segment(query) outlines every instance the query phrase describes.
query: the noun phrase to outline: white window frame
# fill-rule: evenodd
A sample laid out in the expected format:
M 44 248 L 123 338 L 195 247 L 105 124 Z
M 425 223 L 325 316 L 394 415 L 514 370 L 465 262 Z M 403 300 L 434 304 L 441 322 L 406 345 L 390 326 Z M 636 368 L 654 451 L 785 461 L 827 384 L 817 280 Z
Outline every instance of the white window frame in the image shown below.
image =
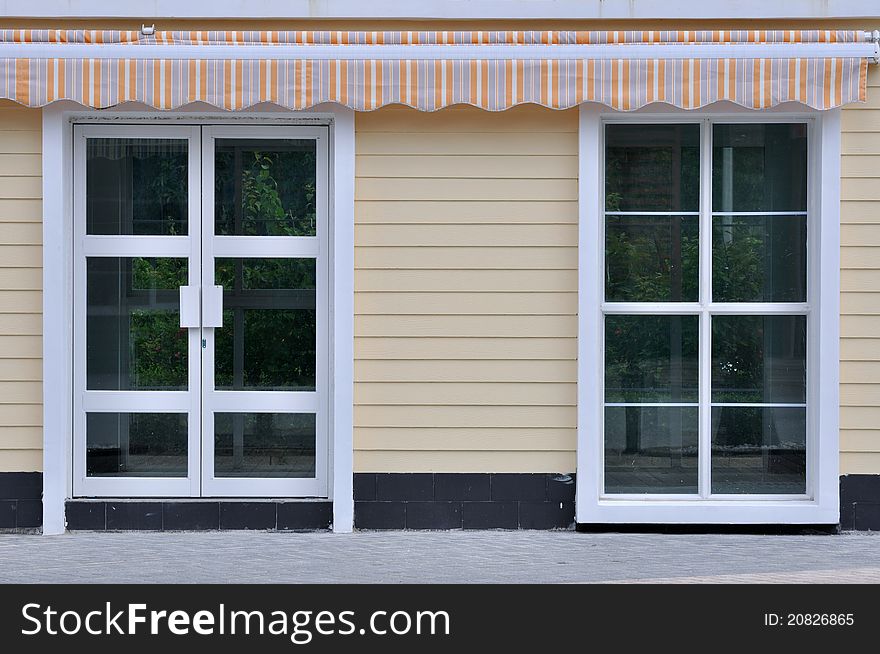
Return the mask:
M 73 181 L 73 124 L 87 123 L 112 124 L 219 125 L 329 125 L 329 195 L 328 366 L 329 499 L 333 502 L 333 531 L 350 532 L 353 527 L 353 312 L 354 236 L 354 112 L 335 105 L 318 106 L 303 112 L 281 111 L 268 107 L 236 113 L 203 111 L 197 106 L 170 112 L 159 112 L 136 106 L 112 111 L 90 110 L 71 102 L 57 102 L 44 108 L 42 129 L 43 177 L 43 534 L 50 535 L 65 532 L 65 501 L 73 496 L 73 406 L 74 298 L 73 294 L 74 232 L 72 197 Z
M 786 109 L 751 112 L 735 109 L 694 112 L 671 110 L 622 114 L 583 104 L 579 119 L 579 246 L 578 433 L 576 523 L 783 524 L 835 524 L 839 521 L 838 475 L 839 281 L 840 111 L 814 112 Z M 701 337 L 709 332 L 709 311 L 731 314 L 807 313 L 807 495 L 750 495 L 734 496 L 604 495 L 604 314 L 609 313 L 647 313 L 701 315 Z M 808 126 L 807 282 L 808 292 L 806 304 L 753 303 L 711 304 L 707 285 L 702 284 L 699 303 L 604 303 L 604 125 L 611 123 L 697 123 L 701 125 L 700 263 L 701 277 L 705 279 L 711 255 L 711 240 L 703 237 L 711 224 L 711 157 L 704 156 L 711 141 L 711 122 L 805 122 Z M 700 369 L 700 485 L 705 491 L 710 462 L 709 397 L 709 351 L 701 342 Z

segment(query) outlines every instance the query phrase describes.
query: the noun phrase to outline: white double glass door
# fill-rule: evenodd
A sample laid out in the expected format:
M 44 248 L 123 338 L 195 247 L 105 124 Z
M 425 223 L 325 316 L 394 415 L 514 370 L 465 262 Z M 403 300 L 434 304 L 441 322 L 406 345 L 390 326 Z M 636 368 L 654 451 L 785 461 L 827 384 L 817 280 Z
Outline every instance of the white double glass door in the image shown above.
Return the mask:
M 73 471 L 75 496 L 239 496 L 262 497 L 327 496 L 328 455 L 327 400 L 328 179 L 327 128 L 307 126 L 77 125 L 74 130 L 74 326 Z

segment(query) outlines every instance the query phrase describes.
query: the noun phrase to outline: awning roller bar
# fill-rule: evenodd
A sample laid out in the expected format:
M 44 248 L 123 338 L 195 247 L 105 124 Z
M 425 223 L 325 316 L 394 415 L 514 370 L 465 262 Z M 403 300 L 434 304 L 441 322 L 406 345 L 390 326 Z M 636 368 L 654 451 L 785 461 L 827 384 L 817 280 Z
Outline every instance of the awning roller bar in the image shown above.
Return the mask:
M 336 45 L 314 44 L 216 45 L 108 44 L 58 43 L 0 43 L 0 58 L 17 59 L 234 60 L 393 61 L 428 61 L 439 60 L 462 61 L 493 60 L 508 61 L 563 60 L 740 59 L 797 59 L 864 58 L 880 64 L 880 36 L 871 41 L 826 43 L 713 43 L 691 44 L 571 44 L 549 45 L 526 44 L 484 45 Z

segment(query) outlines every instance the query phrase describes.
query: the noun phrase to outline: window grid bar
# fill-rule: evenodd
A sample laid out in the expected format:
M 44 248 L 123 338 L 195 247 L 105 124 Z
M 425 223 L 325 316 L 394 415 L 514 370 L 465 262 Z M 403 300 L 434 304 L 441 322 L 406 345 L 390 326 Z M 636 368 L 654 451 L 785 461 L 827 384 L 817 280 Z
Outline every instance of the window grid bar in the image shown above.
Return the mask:
M 711 317 L 707 309 L 711 304 L 712 292 L 711 284 L 712 238 L 712 126 L 710 120 L 706 119 L 701 122 L 699 171 L 700 175 L 700 223 L 698 235 L 699 262 L 698 267 L 699 311 L 698 360 L 698 387 L 699 399 L 698 422 L 698 493 L 701 498 L 706 499 L 711 491 L 711 410 L 708 405 L 711 400 Z
M 608 407 L 669 407 L 673 408 L 678 407 L 698 407 L 700 403 L 696 402 L 687 403 L 677 402 L 605 402 L 603 406 Z
M 701 212 L 695 211 L 605 211 L 605 216 L 699 216 Z
M 734 211 L 728 212 L 713 211 L 711 216 L 794 216 L 807 216 L 807 211 L 778 211 L 738 212 Z
M 740 403 L 734 402 L 712 402 L 711 407 L 731 407 L 754 408 L 807 408 L 807 403 L 752 403 L 744 402 Z
M 697 315 L 705 311 L 711 315 L 806 315 L 810 313 L 811 306 L 806 303 L 710 303 L 706 306 L 701 303 L 645 302 L 609 302 L 602 305 L 602 310 L 605 315 L 636 314 Z

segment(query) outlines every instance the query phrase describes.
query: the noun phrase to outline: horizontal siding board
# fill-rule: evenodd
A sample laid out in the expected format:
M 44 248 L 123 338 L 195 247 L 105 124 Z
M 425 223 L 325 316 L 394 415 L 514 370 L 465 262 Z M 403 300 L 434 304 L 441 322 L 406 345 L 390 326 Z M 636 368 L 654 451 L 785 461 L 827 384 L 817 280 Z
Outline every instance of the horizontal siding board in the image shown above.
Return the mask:
M 38 314 L 16 314 L 0 313 L 0 338 L 4 335 L 34 335 L 38 336 L 42 334 L 42 316 Z
M 34 108 L 27 108 L 12 102 L 4 100 L 0 102 L 0 130 L 6 130 L 14 127 L 14 128 L 32 131 L 37 131 L 41 130 L 42 120 L 42 110 Z
M 554 292 L 565 291 L 576 292 L 578 287 L 578 276 L 576 270 L 533 270 L 526 273 L 513 270 L 403 270 L 397 269 L 389 270 L 363 269 L 358 271 L 356 291 L 418 292 L 431 291 L 453 292 L 457 291 L 480 292 L 532 292 L 539 291 Z M 0 280 L 4 271 L 0 270 Z
M 410 225 L 392 224 L 390 225 L 361 225 L 356 228 L 356 239 L 360 247 L 498 247 L 571 247 L 577 244 L 577 226 L 565 224 L 561 225 L 473 225 Z M 859 226 L 868 229 L 874 226 Z
M 358 315 L 354 322 L 355 336 L 394 337 L 520 337 L 524 338 L 547 337 L 577 337 L 577 316 L 549 315 L 545 316 L 533 315 L 518 316 L 504 315 L 451 315 L 399 316 L 391 322 L 385 315 Z
M 577 138 L 575 134 L 534 131 L 518 133 L 486 133 L 476 136 L 472 133 L 429 133 L 414 132 L 372 133 L 368 132 L 356 133 L 355 144 L 355 151 L 361 154 L 430 155 L 434 156 L 453 155 L 577 155 Z
M 841 452 L 873 452 L 880 451 L 880 429 L 861 429 L 857 430 L 843 429 L 840 435 L 840 448 Z
M 555 269 L 577 270 L 577 249 L 564 247 L 546 248 L 487 247 L 483 248 L 467 248 L 437 247 L 433 248 L 403 247 L 364 248 L 356 245 L 355 250 L 356 285 L 358 268 L 391 269 L 490 269 L 513 270 Z
M 357 337 L 355 341 L 355 356 L 359 359 L 569 359 L 575 359 L 577 348 L 575 338 L 459 338 L 452 337 L 442 338 L 411 338 Z
M 42 378 L 42 363 L 41 358 L 0 358 L 0 380 L 5 381 L 40 381 Z
M 842 452 L 840 456 L 840 470 L 841 474 L 876 474 L 880 473 L 880 452 L 875 451 L 873 452 L 861 452 L 857 453 L 847 452 Z
M 575 452 L 539 451 L 514 451 L 491 450 L 487 451 L 469 451 L 465 453 L 457 451 L 408 452 L 404 451 L 354 451 L 354 472 L 451 472 L 455 473 L 476 472 L 513 473 L 569 473 L 575 470 Z
M 847 178 L 877 178 L 880 167 L 880 155 L 865 155 L 861 156 L 843 156 L 841 160 L 841 176 Z M 880 124 L 880 111 L 873 117 Z
M 880 201 L 880 185 L 878 185 L 876 179 L 860 178 L 841 178 L 841 200 L 871 201 L 874 202 Z
M 539 200 L 573 200 L 577 198 L 577 181 L 572 179 L 532 179 L 528 178 L 512 179 L 477 178 L 472 177 L 453 179 L 436 178 L 432 179 L 407 179 L 357 178 L 355 184 L 355 199 L 378 200 L 391 197 L 401 200 Z M 846 180 L 852 182 L 860 180 Z
M 880 425 L 880 407 L 848 407 L 840 413 L 840 429 L 845 430 L 872 429 Z
M 577 294 L 571 292 L 545 293 L 445 293 L 429 292 L 421 293 L 401 292 L 397 293 L 377 292 L 361 292 L 355 295 L 355 314 L 412 315 L 442 315 L 446 314 L 465 315 L 471 314 L 482 315 L 500 314 L 505 315 L 575 315 L 577 311 Z
M 27 404 L 38 404 L 42 402 L 42 384 L 38 382 L 10 381 L 0 381 L 0 403 L 5 405 L 22 403 Z
M 468 406 L 472 405 L 493 406 L 577 406 L 577 388 L 575 384 L 521 383 L 416 383 L 412 382 L 392 383 L 377 383 L 357 382 L 354 387 L 354 401 L 360 405 L 409 405 Z
M 0 176 L 27 176 L 39 178 L 42 173 L 42 157 L 38 154 L 0 154 Z
M 880 406 L 880 385 L 872 383 L 842 383 L 840 387 L 840 402 L 842 407 L 847 406 L 861 406 L 865 407 Z
M 503 224 L 520 223 L 577 223 L 578 208 L 576 199 L 561 199 L 537 201 L 467 201 L 446 199 L 431 201 L 397 200 L 392 197 L 369 201 L 361 199 L 355 205 L 356 222 L 360 225 L 372 223 L 437 224 L 499 223 Z
M 0 243 L 7 245 L 41 245 L 42 241 L 42 227 L 41 223 L 33 222 L 20 222 L 2 221 L 0 224 Z
M 356 178 L 457 178 L 480 177 L 490 174 L 492 179 L 508 178 L 519 179 L 578 179 L 578 157 L 573 155 L 514 156 L 480 155 L 460 156 L 456 155 L 438 156 L 359 155 L 356 159 L 355 174 Z
M 876 270 L 868 269 L 841 269 L 841 288 L 842 292 L 854 291 L 875 292 L 880 292 L 880 276 Z
M 878 123 L 877 116 L 880 112 L 875 107 L 875 111 L 869 110 L 867 106 L 863 105 L 862 111 L 842 111 L 841 125 L 842 131 L 846 133 L 859 132 L 880 132 L 880 123 Z M 848 153 L 848 148 L 843 150 Z
M 0 450 L 13 449 L 26 449 L 37 450 L 42 447 L 42 429 L 39 427 L 32 427 L 22 426 L 10 427 L 0 425 Z
M 363 428 L 358 429 L 355 449 L 362 450 L 458 451 L 467 452 L 479 447 L 485 450 L 487 446 L 505 450 L 542 451 L 574 451 L 576 447 L 576 430 L 571 428 L 482 428 L 478 430 L 463 428 Z
M 868 315 L 880 313 L 880 293 L 874 292 L 858 292 L 851 291 L 841 294 L 841 313 L 845 315 L 848 314 L 863 314 Z
M 41 131 L 37 129 L 9 129 L 10 123 L 2 123 L 0 126 L 0 154 L 38 154 L 41 152 L 42 140 Z
M 7 427 L 38 427 L 42 425 L 42 406 L 39 404 L 20 404 L 0 404 L 0 425 Z
M 42 294 L 38 291 L 0 290 L 0 313 L 40 313 L 42 310 Z
M 42 337 L 30 335 L 25 336 L 17 335 L 3 335 L 0 339 L 0 358 L 37 358 L 41 357 Z M 0 299 L 0 306 L 2 306 L 2 299 Z
M 0 449 L 0 471 L 11 472 L 29 472 L 42 470 L 42 449 Z
M 5 176 L 0 176 L 0 197 L 11 199 L 40 199 L 42 196 L 42 179 L 38 177 L 31 177 L 21 176 L 17 177 Z
M 842 152 L 845 154 L 875 154 L 880 152 L 880 131 L 866 132 L 850 132 L 844 131 L 841 138 Z M 849 115 L 844 110 L 844 116 Z
M 42 272 L 41 268 L 11 268 L 0 267 L 0 289 L 7 290 L 27 290 L 40 291 L 42 287 Z
M 358 359 L 354 363 L 354 377 L 359 382 L 500 382 L 546 382 L 553 383 L 566 382 L 575 383 L 577 378 L 576 361 L 570 360 L 399 360 L 392 359 L 375 360 Z
M 840 354 L 842 361 L 880 361 L 880 339 L 872 338 L 863 338 L 847 337 L 841 339 Z
M 841 247 L 854 246 L 865 247 L 867 246 L 880 248 L 880 224 L 845 224 L 841 226 Z M 876 180 L 874 184 L 880 184 Z
M 390 405 L 384 406 L 366 405 L 354 407 L 354 423 L 356 427 L 420 427 L 425 428 L 440 427 L 472 428 L 489 427 L 498 428 L 509 427 L 526 428 L 530 427 L 543 428 L 576 428 L 576 408 L 564 406 L 443 406 L 417 405 L 399 406 Z
M 0 268 L 5 267 L 31 267 L 40 268 L 42 264 L 42 250 L 41 246 L 8 245 L 0 244 Z
M 849 315 L 843 315 L 841 319 L 841 332 L 845 338 L 877 338 L 880 333 L 880 315 L 869 315 L 851 314 Z
M 880 206 L 876 203 L 853 201 L 841 201 L 840 218 L 842 224 L 859 224 L 863 223 L 874 224 L 880 223 Z
M 880 361 L 842 361 L 840 365 L 840 379 L 841 383 L 876 383 L 880 384 Z

